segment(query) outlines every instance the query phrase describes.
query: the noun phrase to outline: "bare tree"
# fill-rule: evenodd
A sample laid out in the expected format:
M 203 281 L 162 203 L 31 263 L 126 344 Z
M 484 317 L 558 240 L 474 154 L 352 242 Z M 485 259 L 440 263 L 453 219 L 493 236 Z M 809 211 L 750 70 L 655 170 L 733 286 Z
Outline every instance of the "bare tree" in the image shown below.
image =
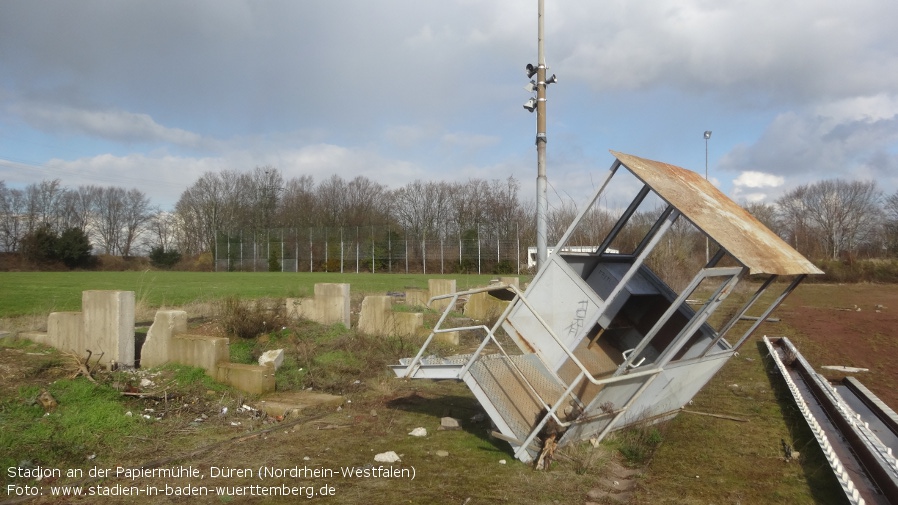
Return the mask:
M 118 254 L 121 238 L 126 210 L 126 197 L 127 193 L 124 189 L 116 187 L 106 187 L 101 190 L 94 204 L 94 228 L 97 234 L 97 245 L 103 249 L 106 254 Z
M 25 195 L 23 191 L 15 189 L 10 189 L 6 187 L 4 182 L 0 180 L 0 244 L 5 252 L 14 252 L 18 251 L 20 241 L 26 231 L 26 220 L 25 216 L 26 208 Z
M 287 181 L 283 194 L 282 203 L 278 219 L 285 226 L 292 227 L 309 226 L 313 223 L 317 205 L 314 182 L 311 176 L 305 175 L 298 178 L 294 178 Z
M 152 216 L 149 198 L 142 192 L 136 188 L 128 191 L 124 196 L 124 205 L 122 215 L 122 230 L 118 238 L 117 248 L 124 257 L 130 257 L 132 247 L 136 242 L 140 235 L 146 230 L 146 226 Z
M 824 254 L 835 260 L 841 252 L 856 252 L 859 246 L 871 238 L 879 227 L 881 216 L 879 205 L 881 194 L 877 189 L 875 182 L 829 180 L 799 187 L 783 196 L 777 202 L 784 220 L 794 226 L 798 223 L 809 225 L 817 239 Z
M 893 255 L 898 255 L 898 191 L 884 199 L 884 212 L 885 244 L 888 252 Z

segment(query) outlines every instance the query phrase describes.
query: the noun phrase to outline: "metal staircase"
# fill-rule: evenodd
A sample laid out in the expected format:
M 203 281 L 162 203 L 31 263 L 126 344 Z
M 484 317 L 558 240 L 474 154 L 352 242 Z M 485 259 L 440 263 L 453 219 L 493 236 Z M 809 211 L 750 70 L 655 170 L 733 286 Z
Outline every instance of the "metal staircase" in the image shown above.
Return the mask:
M 566 405 L 577 402 L 563 381 L 534 353 L 522 353 L 518 348 L 509 353 L 496 338 L 495 332 L 506 318 L 512 306 L 522 295 L 515 287 L 504 285 L 490 287 L 446 295 L 432 299 L 452 298 L 439 321 L 415 358 L 401 358 L 399 364 L 390 366 L 399 378 L 452 379 L 464 381 L 491 419 L 502 439 L 510 442 L 517 458 L 525 462 L 533 461 L 540 448 L 531 445 L 549 418 L 560 420 L 555 412 Z M 459 297 L 485 291 L 512 290 L 515 294 L 514 300 L 492 328 L 483 325 L 454 328 L 442 328 L 442 324 Z M 475 353 L 447 357 L 423 356 L 437 332 L 480 330 L 486 334 Z M 492 347 L 499 352 L 485 353 L 488 346 Z

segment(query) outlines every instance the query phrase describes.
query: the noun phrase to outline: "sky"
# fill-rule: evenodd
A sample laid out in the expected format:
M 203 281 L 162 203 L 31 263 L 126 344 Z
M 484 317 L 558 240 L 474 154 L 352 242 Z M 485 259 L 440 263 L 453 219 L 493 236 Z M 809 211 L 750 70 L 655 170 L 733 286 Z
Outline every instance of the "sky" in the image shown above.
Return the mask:
M 517 178 L 523 200 L 535 200 L 537 163 L 535 143 L 536 117 L 522 107 L 529 97 L 525 64 L 537 62 L 537 1 L 493 0 L 282 0 L 59 0 L 0 1 L 0 179 L 10 189 L 57 178 L 68 188 L 86 185 L 138 188 L 163 210 L 172 208 L 184 190 L 207 172 L 250 171 L 259 166 L 276 166 L 286 179 L 309 175 L 318 183 L 336 174 L 348 180 L 361 175 L 395 190 L 411 182 Z M 548 73 L 558 77 L 547 89 L 547 169 L 550 206 L 564 199 L 584 204 L 614 160 L 609 149 L 670 163 L 704 174 L 706 158 L 709 178 L 736 202 L 770 202 L 799 185 L 830 179 L 875 181 L 886 196 L 898 190 L 898 3 L 892 0 L 687 0 L 644 2 L 628 0 L 545 0 L 544 41 Z

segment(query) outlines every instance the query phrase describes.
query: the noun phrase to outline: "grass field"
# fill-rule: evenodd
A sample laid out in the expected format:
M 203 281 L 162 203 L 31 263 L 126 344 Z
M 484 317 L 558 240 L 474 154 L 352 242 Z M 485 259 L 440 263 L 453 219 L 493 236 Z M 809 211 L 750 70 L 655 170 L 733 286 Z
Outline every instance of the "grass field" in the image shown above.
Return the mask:
M 898 323 L 893 307 L 898 307 L 898 292 L 893 285 L 802 285 L 776 313 L 783 322 L 765 323 L 697 396 L 687 410 L 668 423 L 613 433 L 595 450 L 589 443 L 567 446 L 549 472 L 537 472 L 513 459 L 507 443 L 488 437 L 489 424 L 474 421 L 479 405 L 464 385 L 449 381 L 404 381 L 394 378 L 385 365 L 417 351 L 419 343 L 408 339 L 367 337 L 341 325 L 323 326 L 303 320 L 251 339 L 231 339 L 231 361 L 252 362 L 266 349 L 285 348 L 288 356 L 277 376 L 278 390 L 310 389 L 342 395 L 347 401 L 339 411 L 323 411 L 282 429 L 236 412 L 243 403 L 256 400 L 224 386 L 211 383 L 199 369 L 174 368 L 146 371 L 155 383 L 167 385 L 163 399 L 118 396 L 118 389 L 130 378 L 122 373 L 96 374 L 99 384 L 89 384 L 84 377 L 73 379 L 68 356 L 23 341 L 0 339 L 0 425 L 7 427 L 0 436 L 0 466 L 29 462 L 62 468 L 143 464 L 164 459 L 205 468 L 215 465 L 257 467 L 263 464 L 336 466 L 370 464 L 373 453 L 394 450 L 402 456 L 401 468 L 416 467 L 419 476 L 413 481 L 335 480 L 339 494 L 327 503 L 529 503 L 571 505 L 587 503 L 744 503 L 839 504 L 846 500 L 759 340 L 762 334 L 789 336 L 815 365 L 844 364 L 871 368 L 863 383 L 882 396 L 894 387 L 891 360 L 898 348 L 888 336 Z M 0 313 L 4 316 L 79 309 L 83 289 L 135 290 L 139 301 L 149 306 L 171 306 L 236 296 L 245 298 L 311 295 L 315 282 L 346 282 L 352 285 L 354 309 L 363 294 L 425 287 L 431 275 L 128 272 L 57 274 L 0 274 Z M 618 479 L 609 470 L 617 461 L 638 470 L 632 493 L 596 500 L 589 493 Z M 59 399 L 59 407 L 49 416 L 36 400 L 43 388 Z M 453 276 L 461 289 L 485 285 L 493 276 Z M 442 415 L 462 419 L 462 431 L 437 431 Z M 784 441 L 802 453 L 798 462 L 785 463 L 780 449 Z M 428 427 L 426 439 L 407 436 L 411 429 Z M 62 484 L 81 484 L 77 479 L 62 479 Z M 47 497 L 34 503 L 59 503 Z M 437 315 L 429 311 L 424 319 L 432 321 Z M 102 503 L 130 503 L 109 498 Z M 148 413 L 138 419 L 125 413 Z M 196 503 L 218 503 L 223 500 L 200 500 Z M 477 345 L 470 337 L 462 346 Z M 250 483 L 231 478 L 229 484 Z M 751 289 L 730 298 L 750 295 Z M 231 414 L 219 415 L 226 406 Z
M 81 309 L 81 292 L 87 290 L 113 290 L 134 291 L 138 303 L 150 308 L 181 306 L 189 302 L 212 301 L 232 296 L 248 299 L 266 297 L 279 298 L 312 296 L 315 283 L 350 283 L 354 294 L 367 294 L 391 291 L 403 291 L 407 288 L 426 288 L 429 278 L 451 278 L 457 280 L 457 288 L 461 290 L 486 285 L 495 275 L 445 275 L 340 273 L 198 272 L 146 271 L 140 272 L 121 272 L 0 272 L 0 318 L 65 311 L 76 311 Z

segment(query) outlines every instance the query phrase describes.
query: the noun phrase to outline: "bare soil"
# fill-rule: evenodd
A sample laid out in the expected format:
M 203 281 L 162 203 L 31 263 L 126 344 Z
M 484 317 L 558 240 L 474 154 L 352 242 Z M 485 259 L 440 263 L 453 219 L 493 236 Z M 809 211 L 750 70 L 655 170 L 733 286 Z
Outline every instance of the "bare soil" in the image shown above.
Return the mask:
M 898 408 L 898 325 L 898 286 L 872 284 L 826 285 L 805 284 L 799 287 L 774 314 L 794 333 L 787 335 L 818 372 L 833 380 L 841 378 L 838 373 L 821 368 L 825 365 L 838 365 L 870 369 L 869 372 L 852 374 L 893 409 Z M 770 324 L 768 331 L 775 332 L 781 329 Z

